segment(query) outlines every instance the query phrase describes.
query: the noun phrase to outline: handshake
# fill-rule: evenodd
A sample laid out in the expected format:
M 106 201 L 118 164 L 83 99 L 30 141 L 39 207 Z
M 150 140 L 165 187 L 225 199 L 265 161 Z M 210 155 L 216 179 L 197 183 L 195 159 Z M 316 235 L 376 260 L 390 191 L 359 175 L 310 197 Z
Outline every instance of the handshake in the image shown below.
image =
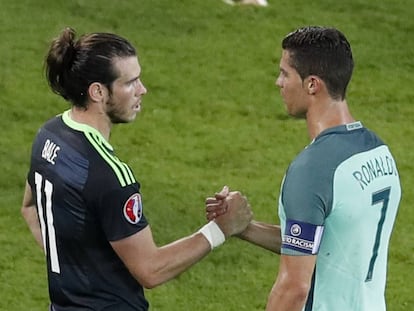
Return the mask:
M 209 241 L 213 249 L 224 241 L 225 238 L 242 233 L 247 227 L 253 218 L 253 214 L 248 203 L 247 198 L 237 191 L 230 192 L 228 187 L 224 186 L 221 192 L 215 194 L 214 197 L 208 197 L 206 200 L 206 218 L 210 222 L 199 231 L 204 234 Z M 222 237 L 220 242 L 217 243 L 213 240 L 217 240 L 217 235 L 220 235 L 220 229 L 224 237 Z M 211 229 L 214 225 L 215 229 Z

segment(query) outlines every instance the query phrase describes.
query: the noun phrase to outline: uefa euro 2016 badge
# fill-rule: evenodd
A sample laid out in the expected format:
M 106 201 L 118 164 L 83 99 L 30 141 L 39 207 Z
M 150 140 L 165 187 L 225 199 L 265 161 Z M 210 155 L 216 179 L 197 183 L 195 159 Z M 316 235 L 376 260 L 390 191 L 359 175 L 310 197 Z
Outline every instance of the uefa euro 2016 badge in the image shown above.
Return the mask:
M 137 224 L 141 218 L 142 216 L 142 209 L 143 211 L 141 196 L 139 193 L 135 193 L 127 200 L 124 206 L 123 211 L 125 217 L 128 222 L 132 224 Z

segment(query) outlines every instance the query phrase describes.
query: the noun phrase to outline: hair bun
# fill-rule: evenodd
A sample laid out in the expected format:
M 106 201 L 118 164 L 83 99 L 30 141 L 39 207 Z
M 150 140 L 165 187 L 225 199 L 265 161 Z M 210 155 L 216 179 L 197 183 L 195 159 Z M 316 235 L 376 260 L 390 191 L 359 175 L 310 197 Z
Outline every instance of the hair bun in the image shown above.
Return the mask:
M 76 54 L 75 42 L 75 38 L 76 34 L 74 29 L 67 27 L 62 32 L 59 38 L 62 58 L 62 62 L 65 68 L 70 68 L 75 58 Z

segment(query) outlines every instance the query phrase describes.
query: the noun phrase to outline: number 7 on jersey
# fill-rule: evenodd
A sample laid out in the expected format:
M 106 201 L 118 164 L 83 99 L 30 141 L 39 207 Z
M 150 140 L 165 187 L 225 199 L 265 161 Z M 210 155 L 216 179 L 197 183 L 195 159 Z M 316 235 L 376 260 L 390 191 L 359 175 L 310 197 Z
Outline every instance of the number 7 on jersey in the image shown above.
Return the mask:
M 368 282 L 372 280 L 373 272 L 375 263 L 378 253 L 378 249 L 379 249 L 382 230 L 385 219 L 387 209 L 389 200 L 390 192 L 390 187 L 388 187 L 372 194 L 372 206 L 382 202 L 381 215 L 380 219 L 378 223 L 375 241 L 373 248 L 372 256 L 370 261 L 369 268 L 365 281 Z

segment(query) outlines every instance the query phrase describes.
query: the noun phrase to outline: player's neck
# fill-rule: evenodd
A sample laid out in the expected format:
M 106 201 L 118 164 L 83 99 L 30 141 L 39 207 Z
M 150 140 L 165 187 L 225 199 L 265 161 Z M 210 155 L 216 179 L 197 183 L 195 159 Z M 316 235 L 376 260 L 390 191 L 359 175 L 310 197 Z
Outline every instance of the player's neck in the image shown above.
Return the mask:
M 324 102 L 320 102 L 309 109 L 306 117 L 307 121 L 308 131 L 311 141 L 323 131 L 329 128 L 350 123 L 355 121 L 350 112 L 347 104 L 346 100 L 337 101 L 332 100 Z
M 70 114 L 71 119 L 79 123 L 85 124 L 94 128 L 109 142 L 110 133 L 112 125 L 111 121 L 109 119 L 106 114 L 101 111 L 97 111 L 92 107 L 89 106 L 87 109 L 73 106 L 71 110 L 69 116 Z

